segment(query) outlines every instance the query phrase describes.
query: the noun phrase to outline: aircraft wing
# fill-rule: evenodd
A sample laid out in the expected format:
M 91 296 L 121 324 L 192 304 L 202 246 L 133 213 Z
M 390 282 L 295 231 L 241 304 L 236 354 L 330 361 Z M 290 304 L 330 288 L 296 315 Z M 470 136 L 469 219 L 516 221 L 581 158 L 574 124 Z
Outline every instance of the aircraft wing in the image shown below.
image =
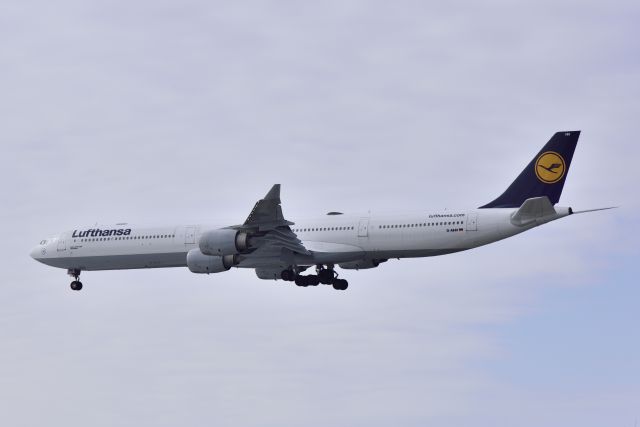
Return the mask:
M 275 184 L 263 199 L 259 200 L 255 205 L 244 224 L 233 227 L 236 229 L 248 232 L 252 235 L 252 252 L 240 255 L 240 266 L 252 266 L 272 265 L 281 262 L 288 265 L 293 264 L 294 254 L 311 255 L 289 226 L 294 224 L 284 218 L 281 207 L 280 192 L 280 184 Z

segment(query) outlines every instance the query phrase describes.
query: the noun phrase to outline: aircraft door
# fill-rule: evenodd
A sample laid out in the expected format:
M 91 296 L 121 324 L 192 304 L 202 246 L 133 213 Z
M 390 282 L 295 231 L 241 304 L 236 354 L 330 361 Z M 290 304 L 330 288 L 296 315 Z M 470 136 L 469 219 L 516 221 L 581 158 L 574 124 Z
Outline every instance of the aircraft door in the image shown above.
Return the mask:
M 60 252 L 66 251 L 66 241 L 64 238 L 60 237 L 58 240 L 57 247 L 57 251 Z
M 369 219 L 370 218 L 361 218 L 359 222 L 358 231 L 358 237 L 368 237 Z
M 189 226 L 185 227 L 185 244 L 195 244 L 195 227 L 193 226 Z
M 476 212 L 472 212 L 467 214 L 466 219 L 466 230 L 469 231 L 477 231 L 477 214 Z

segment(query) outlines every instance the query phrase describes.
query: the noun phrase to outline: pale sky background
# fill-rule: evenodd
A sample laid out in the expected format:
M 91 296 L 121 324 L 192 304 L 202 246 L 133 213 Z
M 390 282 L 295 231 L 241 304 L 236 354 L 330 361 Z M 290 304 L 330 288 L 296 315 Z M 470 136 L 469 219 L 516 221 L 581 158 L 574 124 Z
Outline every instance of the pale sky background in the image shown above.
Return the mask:
M 436 2 L 329 1 L 325 2 L 99 1 L 10 1 L 0 4 L 0 178 L 4 240 L 0 253 L 4 270 L 0 290 L 0 424 L 10 426 L 424 426 L 632 426 L 640 416 L 639 251 L 637 120 L 640 112 L 640 7 L 637 1 L 470 1 Z M 494 245 L 444 257 L 389 262 L 374 270 L 345 272 L 351 287 L 345 292 L 258 280 L 249 269 L 202 277 L 183 269 L 83 273 L 84 291 L 72 292 L 65 272 L 36 263 L 27 254 L 38 241 L 64 230 L 95 223 L 239 223 L 273 183 L 281 183 L 284 215 L 292 221 L 333 210 L 377 212 L 479 206 L 500 194 L 555 131 L 583 130 L 560 203 L 578 210 L 620 204 L 619 210 L 570 217 Z

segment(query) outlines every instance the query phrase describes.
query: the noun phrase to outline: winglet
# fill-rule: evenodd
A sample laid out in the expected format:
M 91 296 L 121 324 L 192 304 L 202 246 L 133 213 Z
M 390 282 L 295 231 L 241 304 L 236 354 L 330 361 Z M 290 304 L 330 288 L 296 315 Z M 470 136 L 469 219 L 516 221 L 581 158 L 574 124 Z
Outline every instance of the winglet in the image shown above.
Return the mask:
M 280 191 L 281 185 L 279 184 L 274 184 L 273 186 L 266 195 L 263 200 L 272 200 L 276 201 L 280 204 Z

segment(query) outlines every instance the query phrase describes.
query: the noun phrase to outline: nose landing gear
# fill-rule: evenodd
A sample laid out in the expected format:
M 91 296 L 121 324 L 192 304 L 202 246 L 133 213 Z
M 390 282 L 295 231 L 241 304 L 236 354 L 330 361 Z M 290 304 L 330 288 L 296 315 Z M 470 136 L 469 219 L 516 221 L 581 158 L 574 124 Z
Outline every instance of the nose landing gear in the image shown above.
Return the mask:
M 79 291 L 82 290 L 83 286 L 82 282 L 79 281 L 79 278 L 81 270 L 77 269 L 69 269 L 67 273 L 69 275 L 73 277 L 75 281 L 72 281 L 70 285 L 71 289 L 75 291 Z

